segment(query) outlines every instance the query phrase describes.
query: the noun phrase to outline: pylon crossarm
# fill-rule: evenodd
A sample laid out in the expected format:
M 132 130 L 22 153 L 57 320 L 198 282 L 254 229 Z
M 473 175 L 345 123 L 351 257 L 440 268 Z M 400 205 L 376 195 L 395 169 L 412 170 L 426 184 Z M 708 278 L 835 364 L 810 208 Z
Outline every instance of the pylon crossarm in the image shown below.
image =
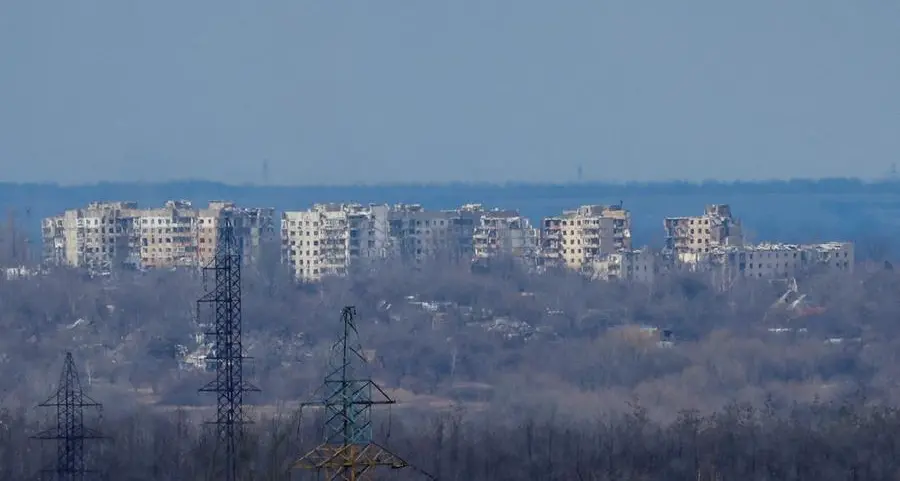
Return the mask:
M 82 399 L 81 404 L 84 407 L 102 407 L 102 404 L 96 401 L 87 395 L 85 394 L 81 394 Z
M 364 447 L 364 451 L 366 457 L 371 460 L 368 464 L 372 466 L 388 466 L 394 469 L 399 469 L 408 467 L 409 463 L 395 454 L 383 447 L 375 443 L 371 443 Z
M 363 445 L 350 444 L 344 445 L 323 444 L 315 448 L 297 460 L 294 465 L 295 468 L 312 469 L 329 469 L 362 467 L 371 468 L 382 466 L 398 469 L 410 466 L 407 462 L 395 454 L 383 447 L 374 443 Z
M 385 401 L 379 402 L 375 404 L 394 404 L 397 402 L 392 398 L 378 385 L 371 381 L 369 381 L 369 385 L 378 393 L 384 397 Z
M 342 455 L 349 451 L 350 445 L 341 446 L 339 445 L 323 444 L 318 446 L 306 454 L 300 457 L 294 464 L 294 468 L 313 469 L 322 469 L 333 468 L 336 463 L 340 463 L 343 459 Z
M 396 401 L 391 398 L 382 388 L 369 379 L 353 379 L 345 381 L 326 381 L 327 384 L 336 384 L 335 388 L 326 403 L 332 399 L 339 397 L 344 397 L 346 390 L 344 386 L 359 386 L 348 393 L 348 398 L 353 400 L 353 404 L 370 405 L 375 405 L 396 404 Z M 381 395 L 382 400 L 376 400 L 372 399 L 371 390 Z M 319 400 L 319 405 L 324 404 Z M 365 391 L 370 389 L 370 393 Z

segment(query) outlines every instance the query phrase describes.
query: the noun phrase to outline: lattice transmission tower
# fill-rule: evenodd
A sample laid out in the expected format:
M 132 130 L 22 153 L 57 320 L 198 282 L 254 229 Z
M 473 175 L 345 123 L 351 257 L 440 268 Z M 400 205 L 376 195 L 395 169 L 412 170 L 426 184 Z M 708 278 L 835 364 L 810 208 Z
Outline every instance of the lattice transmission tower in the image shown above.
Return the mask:
M 214 319 L 211 329 L 205 334 L 214 338 L 213 347 L 206 360 L 215 366 L 216 378 L 199 391 L 216 393 L 217 399 L 216 419 L 207 423 L 215 426 L 217 437 L 216 452 L 219 457 L 216 464 L 218 468 L 217 479 L 224 481 L 237 481 L 239 470 L 238 460 L 244 424 L 250 423 L 243 411 L 243 394 L 260 390 L 243 379 L 243 359 L 241 303 L 241 248 L 236 239 L 233 219 L 227 216 L 219 220 L 215 258 L 203 270 L 204 285 L 211 276 L 215 286 L 197 301 L 198 319 L 202 319 L 201 314 L 204 305 L 211 307 Z
M 320 479 L 331 481 L 341 480 L 358 481 L 367 480 L 377 467 L 389 467 L 395 469 L 411 467 L 409 463 L 385 448 L 373 442 L 371 414 L 373 406 L 395 404 L 394 400 L 372 380 L 362 375 L 361 368 L 366 362 L 358 337 L 354 320 L 356 313 L 355 307 L 347 306 L 342 309 L 343 334 L 332 347 L 323 389 L 324 395 L 318 400 L 301 404 L 301 408 L 313 406 L 323 407 L 325 420 L 323 443 L 299 458 L 294 464 L 294 468 L 306 469 L 318 473 Z
M 67 352 L 59 384 L 55 393 L 38 407 L 52 407 L 56 409 L 56 426 L 33 436 L 37 440 L 56 440 L 57 456 L 55 467 L 43 470 L 45 474 L 53 475 L 55 481 L 85 481 L 96 475 L 97 471 L 88 469 L 85 454 L 85 441 L 102 439 L 100 431 L 84 426 L 84 409 L 89 408 L 103 409 L 101 405 L 84 393 L 71 352 Z

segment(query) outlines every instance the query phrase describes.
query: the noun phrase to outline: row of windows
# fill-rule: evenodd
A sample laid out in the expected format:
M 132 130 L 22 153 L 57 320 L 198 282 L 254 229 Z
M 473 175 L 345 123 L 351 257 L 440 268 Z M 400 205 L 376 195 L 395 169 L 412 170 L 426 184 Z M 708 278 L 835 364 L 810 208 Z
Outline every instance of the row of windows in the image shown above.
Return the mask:
M 437 227 L 445 227 L 450 225 L 449 221 L 443 220 L 408 220 L 405 222 L 402 220 L 395 220 L 391 221 L 392 227 L 403 228 L 404 225 L 410 228 L 417 227 L 428 227 L 432 226 Z
M 601 222 L 600 218 L 595 219 L 587 220 L 568 221 L 569 223 L 565 220 L 562 221 L 562 225 L 565 226 L 570 225 L 575 226 L 575 225 L 579 226 L 584 225 L 599 225 Z
M 103 246 L 101 247 L 87 247 L 83 249 L 84 254 L 97 253 L 114 253 L 116 249 L 112 246 L 107 247 Z
M 832 266 L 838 269 L 850 270 L 850 266 L 849 262 L 845 261 L 840 262 L 836 262 L 833 264 L 826 264 Z M 759 277 L 762 277 L 764 273 L 762 272 L 758 272 L 763 264 L 758 264 L 758 268 L 752 273 L 748 273 L 750 276 L 755 275 Z M 753 264 L 748 264 L 748 270 L 753 267 Z M 776 272 L 779 264 L 775 264 L 775 270 Z M 799 266 L 795 264 L 793 267 L 798 268 Z M 744 272 L 743 267 L 739 271 Z M 768 268 L 771 268 L 771 265 L 767 265 Z M 786 263 L 784 267 L 789 267 Z
M 711 223 L 708 218 L 703 218 L 699 219 L 695 218 L 690 218 L 686 219 L 666 219 L 665 223 L 667 228 L 670 228 L 680 226 L 687 224 L 694 226 L 707 226 Z M 702 233 L 705 229 L 700 228 L 696 229 L 697 233 Z M 690 232 L 694 234 L 695 229 L 691 229 Z M 709 229 L 705 228 L 706 232 L 709 233 Z
M 778 269 L 781 267 L 788 269 L 792 268 L 795 269 L 799 268 L 801 264 L 796 262 L 794 263 L 785 263 L 782 265 L 778 263 L 773 264 L 769 263 L 766 264 L 766 269 L 773 269 Z M 745 266 L 741 265 L 742 270 L 746 266 L 747 269 L 754 269 L 754 263 L 747 263 Z M 763 264 L 761 263 L 756 263 L 757 269 L 763 269 Z
M 575 236 L 582 235 L 580 236 L 601 235 L 601 231 L 595 234 L 593 233 L 580 233 L 575 230 L 571 231 L 559 231 L 564 236 Z M 609 233 L 609 229 L 599 229 L 605 233 Z M 616 230 L 613 230 L 613 234 L 617 232 Z
M 317 259 L 306 259 L 305 261 L 305 265 L 317 265 L 319 264 L 319 260 Z M 290 262 L 292 266 L 304 265 L 304 260 L 296 260 L 292 259 Z
M 190 237 L 176 237 L 158 238 L 153 237 L 149 238 L 143 238 L 141 239 L 143 247 L 152 244 L 168 244 L 173 243 L 180 244 L 192 244 L 193 239 Z
M 572 248 L 573 249 L 563 249 L 563 253 L 566 254 L 583 254 L 581 253 L 590 254 L 596 254 L 599 252 L 599 248 L 591 249 L 586 249 L 582 250 L 581 248 L 576 249 Z
M 301 276 L 313 274 L 311 275 L 318 275 L 319 273 L 319 269 L 315 268 L 313 269 L 305 269 L 307 270 L 302 269 L 298 269 L 297 272 Z
M 121 227 L 110 227 L 108 228 L 95 228 L 93 229 L 87 228 L 82 231 L 86 234 L 107 234 L 122 233 Z
M 590 245 L 591 244 L 597 245 L 601 244 L 599 239 L 595 239 L 594 241 L 590 242 L 584 241 L 586 242 L 582 243 L 582 239 L 569 240 L 568 243 L 566 239 L 564 239 L 560 242 L 565 245 L 579 245 L 586 244 Z
M 115 243 L 116 239 L 115 237 L 96 237 L 90 236 L 92 237 L 86 237 L 83 239 L 84 243 L 89 244 L 102 244 L 107 243 L 111 244 Z
M 115 225 L 115 219 L 110 219 L 104 218 L 100 219 L 96 218 L 86 218 L 82 219 L 77 219 L 77 226 L 88 225 L 99 225 L 104 224 Z
M 141 233 L 145 235 L 155 233 L 170 233 L 174 232 L 178 233 L 191 232 L 190 227 L 171 227 L 161 228 L 163 227 L 147 228 L 146 227 L 141 229 Z
M 167 253 L 174 252 L 172 247 L 166 247 L 165 248 L 161 247 L 157 248 L 158 247 L 143 247 L 142 250 L 143 253 L 163 253 L 163 252 Z M 190 252 L 192 249 L 180 249 L 176 248 L 174 251 L 176 252 Z
M 599 225 L 605 221 L 611 221 L 620 225 L 624 225 L 628 223 L 628 218 L 619 218 L 604 216 L 597 217 L 586 219 L 566 220 L 548 219 L 544 220 L 544 225 L 547 227 L 552 227 L 560 225 L 565 226 Z
M 282 228 L 289 224 L 291 227 L 304 226 L 308 226 L 317 227 L 321 224 L 318 221 L 312 221 L 312 222 L 308 220 L 304 221 L 295 221 L 297 220 L 286 221 L 282 220 Z M 346 222 L 344 221 L 338 221 L 341 222 Z M 322 225 L 324 225 L 323 221 Z
M 797 269 L 806 264 L 805 263 L 799 262 L 786 262 L 782 264 L 776 262 L 776 263 L 765 263 L 765 269 L 771 270 L 786 269 Z M 754 267 L 758 270 L 763 268 L 763 263 L 741 263 L 738 269 L 754 269 Z M 849 268 L 849 261 L 837 261 L 833 263 L 828 263 L 825 265 L 832 265 L 838 268 Z
M 172 225 L 185 224 L 190 225 L 193 223 L 191 218 L 183 219 L 179 222 L 171 219 L 141 218 L 141 224 L 146 225 Z M 204 219 L 199 219 L 198 223 L 202 224 Z

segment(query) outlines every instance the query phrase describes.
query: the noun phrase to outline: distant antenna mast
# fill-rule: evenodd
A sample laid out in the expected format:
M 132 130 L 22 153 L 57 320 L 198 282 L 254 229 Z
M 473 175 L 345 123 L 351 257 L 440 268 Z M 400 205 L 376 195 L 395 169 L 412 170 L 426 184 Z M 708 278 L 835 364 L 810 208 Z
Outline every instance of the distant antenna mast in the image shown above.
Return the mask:
M 38 407 L 56 407 L 57 427 L 38 433 L 34 438 L 42 440 L 57 440 L 57 459 L 55 468 L 45 470 L 45 472 L 54 473 L 56 481 L 85 481 L 89 473 L 97 472 L 87 469 L 84 448 L 85 440 L 94 440 L 103 438 L 99 432 L 84 425 L 84 408 L 91 407 L 102 409 L 101 405 L 86 395 L 83 391 L 71 352 L 67 352 L 57 392 Z
M 269 164 L 267 159 L 264 159 L 262 165 L 262 179 L 263 185 L 269 185 Z
M 7 231 L 10 253 L 10 263 L 18 263 L 18 251 L 17 247 L 18 241 L 18 234 L 16 228 L 16 213 L 14 209 L 10 208 L 7 213 Z

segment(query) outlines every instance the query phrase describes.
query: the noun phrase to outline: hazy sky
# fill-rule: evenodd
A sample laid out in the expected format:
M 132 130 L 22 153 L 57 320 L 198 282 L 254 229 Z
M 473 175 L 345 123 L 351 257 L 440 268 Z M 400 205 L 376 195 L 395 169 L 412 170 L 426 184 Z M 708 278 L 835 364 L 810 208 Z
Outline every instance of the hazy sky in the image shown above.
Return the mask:
M 251 2 L 226 0 L 78 1 L 1 0 L 0 5 L 0 180 L 41 180 L 77 183 L 97 180 L 199 178 L 259 183 L 264 159 L 268 159 L 271 182 L 291 184 L 447 180 L 573 180 L 580 163 L 588 180 L 724 179 L 847 176 L 879 177 L 900 159 L 900 3 L 896 0 L 611 1 L 593 0 L 404 0 L 300 0 Z

